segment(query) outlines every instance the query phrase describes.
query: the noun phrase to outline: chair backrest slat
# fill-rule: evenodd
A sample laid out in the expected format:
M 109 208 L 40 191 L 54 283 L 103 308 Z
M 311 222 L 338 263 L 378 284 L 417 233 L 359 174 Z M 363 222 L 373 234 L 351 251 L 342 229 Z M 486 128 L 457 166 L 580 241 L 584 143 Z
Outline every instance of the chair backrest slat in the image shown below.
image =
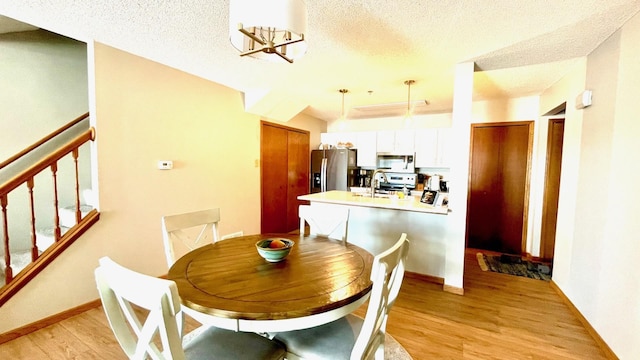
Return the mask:
M 322 236 L 341 241 L 346 242 L 347 238 L 349 212 L 349 208 L 325 208 L 321 206 L 303 205 L 299 205 L 300 229 L 300 234 L 305 234 L 306 223 L 309 223 L 310 235 L 315 235 Z
M 366 359 L 373 358 L 373 354 L 380 349 L 384 341 L 384 336 L 389 312 L 399 294 L 405 270 L 405 262 L 408 254 L 409 244 L 406 233 L 403 233 L 398 241 L 389 249 L 374 257 L 371 276 L 373 285 L 364 322 L 353 349 L 351 359 Z
M 218 208 L 203 210 L 181 214 L 162 216 L 162 232 L 167 263 L 170 268 L 180 255 L 201 246 L 218 241 L 218 224 L 220 221 L 220 209 Z M 210 240 L 206 240 L 210 237 Z
M 182 318 L 180 310 L 180 301 L 176 286 L 173 281 L 147 276 L 126 268 L 116 263 L 108 257 L 103 257 L 100 261 L 100 265 L 95 271 L 95 278 L 102 303 L 109 323 L 121 347 L 130 359 L 143 360 L 149 357 L 153 359 L 184 359 L 184 352 L 182 346 Z M 161 348 L 157 346 L 155 340 L 159 336 Z

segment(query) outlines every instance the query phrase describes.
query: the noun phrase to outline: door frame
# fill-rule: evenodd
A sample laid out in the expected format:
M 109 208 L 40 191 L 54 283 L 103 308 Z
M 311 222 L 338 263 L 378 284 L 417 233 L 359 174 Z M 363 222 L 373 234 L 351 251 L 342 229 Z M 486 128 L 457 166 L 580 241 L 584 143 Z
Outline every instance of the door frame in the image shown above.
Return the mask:
M 554 250 L 551 250 L 551 254 L 547 253 L 546 249 L 547 242 L 553 242 L 554 246 L 556 233 L 558 198 L 561 174 L 562 158 L 562 154 L 564 139 L 565 117 L 554 116 L 548 119 L 547 142 L 543 194 L 540 244 L 539 257 L 544 260 L 553 260 Z M 558 178 L 552 178 L 551 169 L 551 158 L 554 152 L 554 143 L 551 141 L 553 137 L 555 128 L 552 124 L 561 123 L 563 131 L 562 142 L 560 146 L 558 158 L 559 163 Z M 549 219 L 549 211 L 555 211 L 555 218 Z M 546 235 L 549 226 L 553 228 L 553 234 Z M 551 193 L 550 187 L 555 185 L 556 193 Z M 553 205 L 554 209 L 549 208 Z
M 472 123 L 470 133 L 469 164 L 469 169 L 467 183 L 467 215 L 465 227 L 465 248 L 468 247 L 470 219 L 468 215 L 470 213 L 471 199 L 471 188 L 473 156 L 472 152 L 474 137 L 474 129 L 484 127 L 493 127 L 527 125 L 528 127 L 527 162 L 525 170 L 526 171 L 523 207 L 523 223 L 521 239 L 521 255 L 526 255 L 526 247 L 527 243 L 530 196 L 531 180 L 531 173 L 533 150 L 534 126 L 535 120 L 528 120 L 526 121 L 487 122 L 485 123 Z

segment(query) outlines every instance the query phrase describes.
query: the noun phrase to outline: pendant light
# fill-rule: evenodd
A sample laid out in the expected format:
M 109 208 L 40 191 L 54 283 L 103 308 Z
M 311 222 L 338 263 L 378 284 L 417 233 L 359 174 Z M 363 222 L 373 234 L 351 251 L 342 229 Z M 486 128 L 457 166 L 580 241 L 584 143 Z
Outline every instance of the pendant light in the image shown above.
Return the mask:
M 346 119 L 344 107 L 345 94 L 349 92 L 349 90 L 347 89 L 340 89 L 338 90 L 342 95 L 342 103 L 341 114 L 338 120 L 338 127 L 339 131 L 343 131 L 346 125 Z
M 404 123 L 405 127 L 410 127 L 412 124 L 412 117 L 410 105 L 411 103 L 411 85 L 415 83 L 415 80 L 407 80 L 403 82 L 408 88 L 408 92 L 407 109 L 404 120 L 405 124 Z

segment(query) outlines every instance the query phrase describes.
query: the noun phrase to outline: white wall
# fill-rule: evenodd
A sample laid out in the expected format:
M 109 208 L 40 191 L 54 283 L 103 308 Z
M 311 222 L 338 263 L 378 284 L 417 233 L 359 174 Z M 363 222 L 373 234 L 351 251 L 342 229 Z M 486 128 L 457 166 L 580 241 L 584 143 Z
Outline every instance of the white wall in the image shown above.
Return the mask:
M 281 124 L 284 126 L 292 127 L 309 131 L 310 133 L 310 148 L 315 149 L 320 143 L 320 134 L 327 132 L 327 122 L 305 114 L 300 113 L 290 120 L 286 122 L 281 122 L 269 119 L 266 120 L 272 122 Z
M 529 96 L 527 97 L 474 101 L 472 109 L 472 123 L 500 122 L 513 121 L 534 121 L 538 119 L 539 96 Z
M 570 74 L 567 81 L 558 84 L 544 94 L 542 103 L 549 108 L 556 106 L 550 99 L 559 100 L 558 94 L 563 92 L 567 103 L 567 120 L 566 124 L 553 280 L 573 303 L 620 359 L 640 359 L 640 281 L 634 271 L 640 244 L 637 240 L 640 226 L 637 220 L 640 198 L 637 185 L 640 180 L 640 171 L 635 164 L 640 153 L 640 126 L 637 120 L 637 100 L 640 95 L 640 66 L 637 60 L 640 56 L 640 15 L 636 16 L 589 55 L 586 62 L 586 77 Z M 593 105 L 583 110 L 573 110 L 574 99 L 584 88 L 593 90 Z
M 603 251 L 600 255 L 603 260 L 602 272 L 599 277 L 600 287 L 594 302 L 598 304 L 589 318 L 595 320 L 596 328 L 621 359 L 640 358 L 640 278 L 635 275 L 637 269 L 635 265 L 640 249 L 638 238 L 640 227 L 637 217 L 640 212 L 640 192 L 637 186 L 640 182 L 640 167 L 636 166 L 640 152 L 640 126 L 637 102 L 640 95 L 640 53 L 640 15 L 636 15 L 622 30 L 620 40 L 619 72 L 615 103 L 615 121 L 613 132 L 610 167 L 610 190 L 606 199 L 607 216 L 605 221 L 602 242 Z M 586 121 L 598 121 L 604 117 L 587 117 Z M 603 92 L 593 84 L 598 93 Z
M 432 114 L 414 115 L 410 123 L 407 127 L 403 117 L 385 117 L 366 119 L 359 119 L 349 120 L 347 116 L 347 121 L 341 122 L 334 120 L 328 122 L 327 128 L 327 132 L 349 132 L 368 131 L 391 130 L 416 129 L 426 128 L 451 127 L 452 117 L 452 113 L 440 113 L 438 114 Z
M 563 147 L 563 154 L 557 220 L 555 248 L 554 252 L 553 279 L 558 284 L 567 283 L 574 236 L 575 206 L 577 195 L 577 184 L 579 173 L 579 161 L 581 150 L 582 127 L 584 110 L 576 110 L 573 105 L 576 95 L 585 89 L 586 67 L 587 60 L 585 56 L 571 72 L 544 93 L 541 97 L 540 113 L 545 113 L 563 103 L 567 104 L 566 108 Z M 546 136 L 544 142 L 540 144 L 540 148 L 546 148 Z M 543 202 L 539 199 L 540 207 Z

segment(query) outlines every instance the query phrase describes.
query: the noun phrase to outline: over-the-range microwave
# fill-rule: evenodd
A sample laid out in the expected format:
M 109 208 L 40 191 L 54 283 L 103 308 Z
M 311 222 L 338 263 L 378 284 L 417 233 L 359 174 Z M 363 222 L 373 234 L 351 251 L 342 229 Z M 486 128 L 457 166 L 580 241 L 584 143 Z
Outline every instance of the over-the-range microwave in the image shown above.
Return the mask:
M 377 155 L 376 167 L 379 169 L 384 169 L 395 172 L 400 172 L 415 173 L 415 163 L 414 161 L 415 153 L 384 152 L 378 152 Z

